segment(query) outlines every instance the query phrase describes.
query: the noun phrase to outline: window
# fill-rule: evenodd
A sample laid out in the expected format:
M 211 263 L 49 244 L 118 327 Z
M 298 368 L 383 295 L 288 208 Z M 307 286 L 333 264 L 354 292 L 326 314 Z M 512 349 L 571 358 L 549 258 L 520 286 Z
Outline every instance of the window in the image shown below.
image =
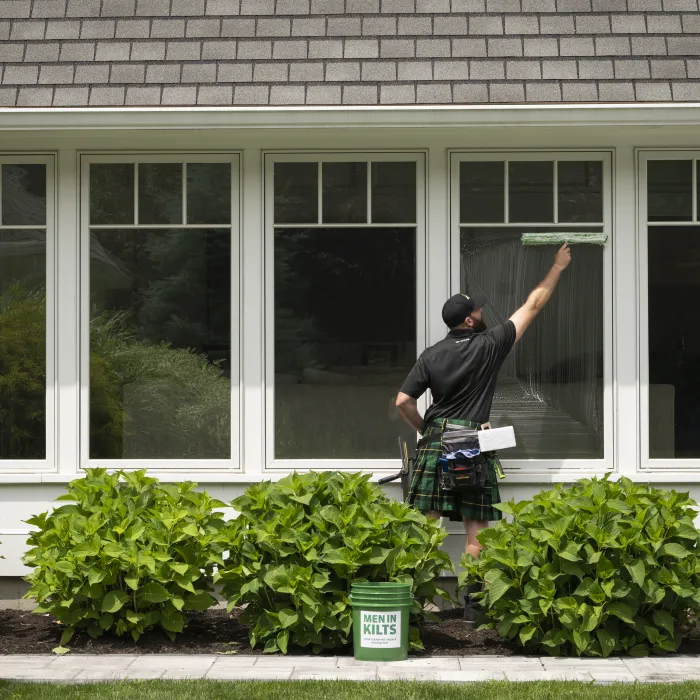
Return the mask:
M 393 460 L 398 458 L 397 436 L 416 439 L 393 410 L 395 398 L 424 341 L 421 310 L 417 304 L 423 232 L 423 157 L 411 154 L 376 154 L 365 156 L 351 153 L 319 156 L 267 155 L 268 286 L 267 310 L 268 458 L 276 468 L 288 460 L 315 460 L 314 468 L 323 468 L 322 461 L 350 460 L 348 466 L 357 469 L 357 460 Z
M 698 417 L 700 413 L 700 375 L 698 371 L 700 352 L 700 223 L 698 217 L 698 154 L 692 152 L 642 153 L 640 160 L 640 221 L 644 222 L 640 237 L 642 260 L 641 272 L 642 384 L 642 448 L 643 466 L 693 468 L 700 464 L 700 434 L 698 430 Z
M 54 247 L 53 158 L 33 156 L 0 156 L 0 470 L 20 468 L 43 469 L 53 467 L 54 395 L 53 309 L 54 305 L 53 274 Z
M 562 277 L 554 296 L 509 356 L 501 370 L 491 415 L 493 425 L 514 425 L 518 445 L 502 454 L 512 468 L 522 468 L 526 459 L 530 469 L 558 469 L 563 466 L 605 470 L 613 462 L 609 442 L 612 436 L 611 315 L 611 241 L 606 248 L 584 245 L 574 247 L 572 265 Z M 453 220 L 453 291 L 482 291 L 489 301 L 484 312 L 488 326 L 506 321 L 548 271 L 556 251 L 554 247 L 523 247 L 520 238 L 525 232 L 610 232 L 610 154 L 604 153 L 526 154 L 460 153 L 453 156 L 452 182 Z
M 238 463 L 238 329 L 237 158 L 190 153 L 184 156 L 84 156 L 83 161 L 83 305 L 83 455 L 92 463 L 111 462 L 132 466 L 141 459 L 160 467 L 185 466 L 198 459 L 205 468 L 229 468 Z

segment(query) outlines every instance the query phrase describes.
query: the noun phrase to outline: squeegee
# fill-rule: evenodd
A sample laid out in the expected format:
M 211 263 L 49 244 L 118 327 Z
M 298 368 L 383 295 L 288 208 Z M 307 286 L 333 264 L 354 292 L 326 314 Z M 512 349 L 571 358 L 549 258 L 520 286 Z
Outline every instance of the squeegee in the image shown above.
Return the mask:
M 606 245 L 608 234 L 600 233 L 572 232 L 549 232 L 545 233 L 524 233 L 521 237 L 521 242 L 523 246 L 563 245 L 565 243 L 571 245 L 580 244 Z

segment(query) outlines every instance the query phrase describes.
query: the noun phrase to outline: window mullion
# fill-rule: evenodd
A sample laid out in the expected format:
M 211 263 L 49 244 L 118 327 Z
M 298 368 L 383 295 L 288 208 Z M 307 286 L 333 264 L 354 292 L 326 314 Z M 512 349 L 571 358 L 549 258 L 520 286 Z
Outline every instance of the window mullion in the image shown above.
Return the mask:
M 182 222 L 183 226 L 187 226 L 187 193 L 186 189 L 187 175 L 187 163 L 183 161 L 182 166 Z
M 504 159 L 504 189 L 505 187 L 504 196 L 504 221 L 507 225 L 509 222 L 509 161 Z
M 138 162 L 134 162 L 134 224 L 138 225 L 139 223 L 139 167 Z
M 558 208 L 558 162 L 556 159 L 553 163 L 553 195 L 554 199 L 553 206 L 553 221 L 556 225 L 559 223 Z

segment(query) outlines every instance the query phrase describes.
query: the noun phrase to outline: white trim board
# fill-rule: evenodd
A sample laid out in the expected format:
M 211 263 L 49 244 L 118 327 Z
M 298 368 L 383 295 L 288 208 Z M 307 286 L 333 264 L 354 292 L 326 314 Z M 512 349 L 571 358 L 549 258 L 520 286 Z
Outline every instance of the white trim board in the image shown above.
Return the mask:
M 507 105 L 372 106 L 270 107 L 198 107 L 4 108 L 0 109 L 0 130 L 92 129 L 243 128 L 298 128 L 375 127 L 522 126 L 543 127 L 555 125 L 630 126 L 694 126 L 700 124 L 700 103 L 624 104 Z

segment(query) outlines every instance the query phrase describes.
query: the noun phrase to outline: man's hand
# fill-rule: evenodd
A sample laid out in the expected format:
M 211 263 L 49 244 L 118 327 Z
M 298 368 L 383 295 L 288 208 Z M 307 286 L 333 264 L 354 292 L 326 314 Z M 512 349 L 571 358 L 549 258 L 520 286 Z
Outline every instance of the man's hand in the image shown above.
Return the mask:
M 562 271 L 570 264 L 571 260 L 571 250 L 568 243 L 564 243 L 555 255 L 554 266 L 555 267 Z

